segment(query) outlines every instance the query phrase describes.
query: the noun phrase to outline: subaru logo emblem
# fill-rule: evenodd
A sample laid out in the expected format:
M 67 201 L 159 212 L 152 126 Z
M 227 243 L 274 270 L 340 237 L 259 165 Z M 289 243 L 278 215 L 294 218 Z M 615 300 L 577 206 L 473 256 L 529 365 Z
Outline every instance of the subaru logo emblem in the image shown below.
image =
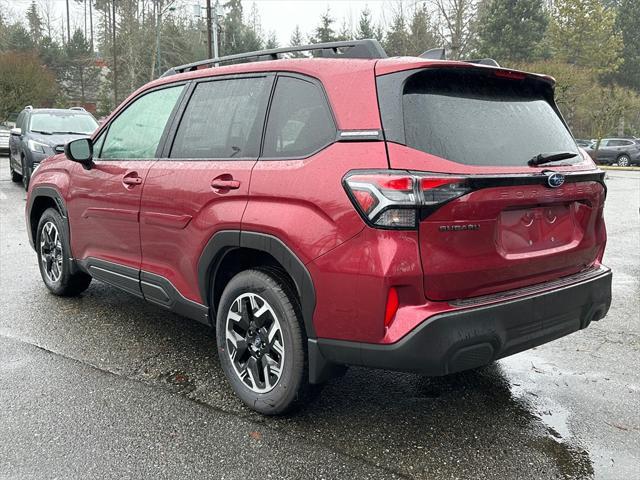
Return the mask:
M 553 188 L 557 188 L 563 185 L 565 181 L 565 177 L 563 174 L 557 173 L 550 173 L 546 175 L 548 175 L 547 182 L 549 187 Z

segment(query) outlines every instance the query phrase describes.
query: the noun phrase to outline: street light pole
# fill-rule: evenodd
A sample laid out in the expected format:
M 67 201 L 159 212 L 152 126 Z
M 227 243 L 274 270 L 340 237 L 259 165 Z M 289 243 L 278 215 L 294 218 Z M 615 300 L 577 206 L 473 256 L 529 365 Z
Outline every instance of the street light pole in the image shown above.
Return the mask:
M 66 7 L 67 27 L 67 43 L 70 43 L 70 15 L 69 4 L 69 0 L 66 0 Z
M 117 81 L 117 65 L 116 42 L 116 8 L 115 1 L 117 0 L 112 0 L 112 36 L 113 58 L 113 82 L 114 104 L 114 109 L 118 104 Z
M 218 19 L 218 1 L 216 0 L 214 7 L 214 11 L 212 16 L 213 18 L 213 52 L 214 58 L 218 58 L 219 54 L 218 47 L 218 27 L 217 23 Z

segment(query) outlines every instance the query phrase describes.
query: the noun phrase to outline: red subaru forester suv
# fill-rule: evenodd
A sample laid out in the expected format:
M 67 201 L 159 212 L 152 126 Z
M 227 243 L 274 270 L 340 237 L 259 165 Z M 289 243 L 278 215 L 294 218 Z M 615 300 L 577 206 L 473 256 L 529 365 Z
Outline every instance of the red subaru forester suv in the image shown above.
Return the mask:
M 377 41 L 367 40 L 255 52 L 178 66 L 129 96 L 91 138 L 68 142 L 63 153 L 46 159 L 32 176 L 25 218 L 46 287 L 58 296 L 81 294 L 94 278 L 215 328 L 221 365 L 234 391 L 249 407 L 266 414 L 279 414 L 302 401 L 308 389 L 355 365 L 437 375 L 471 369 L 572 333 L 606 316 L 611 300 L 611 271 L 601 264 L 606 238 L 603 208 L 606 192 L 602 173 L 574 140 L 555 103 L 553 78 L 500 68 L 493 61 L 459 62 L 417 57 L 387 58 Z M 312 58 L 280 58 L 303 48 L 314 52 Z

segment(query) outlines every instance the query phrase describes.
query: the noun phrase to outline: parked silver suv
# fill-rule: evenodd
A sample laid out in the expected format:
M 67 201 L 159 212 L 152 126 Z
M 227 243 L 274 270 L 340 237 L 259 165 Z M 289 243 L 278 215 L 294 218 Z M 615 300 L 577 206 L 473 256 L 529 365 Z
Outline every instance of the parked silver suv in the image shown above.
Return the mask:
M 608 138 L 602 139 L 597 152 L 595 151 L 596 143 L 592 143 L 589 147 L 585 149 L 589 154 L 597 163 L 609 165 L 614 164 L 624 167 L 636 164 L 640 164 L 640 139 L 630 138 Z

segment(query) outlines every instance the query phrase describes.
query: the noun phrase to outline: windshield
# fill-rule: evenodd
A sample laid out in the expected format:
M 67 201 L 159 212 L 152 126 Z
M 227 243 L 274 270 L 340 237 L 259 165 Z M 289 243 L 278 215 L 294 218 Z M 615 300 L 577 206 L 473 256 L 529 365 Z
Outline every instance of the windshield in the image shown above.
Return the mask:
M 85 113 L 69 112 L 44 112 L 40 113 L 35 113 L 31 116 L 30 125 L 30 131 L 49 133 L 62 133 L 91 134 L 96 129 L 98 125 L 94 118 L 90 115 Z
M 403 97 L 403 111 L 406 144 L 411 147 L 455 162 L 472 165 L 524 166 L 531 159 L 540 154 L 563 152 L 576 153 L 575 158 L 563 159 L 561 163 L 577 163 L 581 161 L 575 141 L 552 106 L 545 98 L 539 83 L 517 79 L 503 78 L 475 72 L 433 70 L 419 73 L 411 77 L 405 86 Z

